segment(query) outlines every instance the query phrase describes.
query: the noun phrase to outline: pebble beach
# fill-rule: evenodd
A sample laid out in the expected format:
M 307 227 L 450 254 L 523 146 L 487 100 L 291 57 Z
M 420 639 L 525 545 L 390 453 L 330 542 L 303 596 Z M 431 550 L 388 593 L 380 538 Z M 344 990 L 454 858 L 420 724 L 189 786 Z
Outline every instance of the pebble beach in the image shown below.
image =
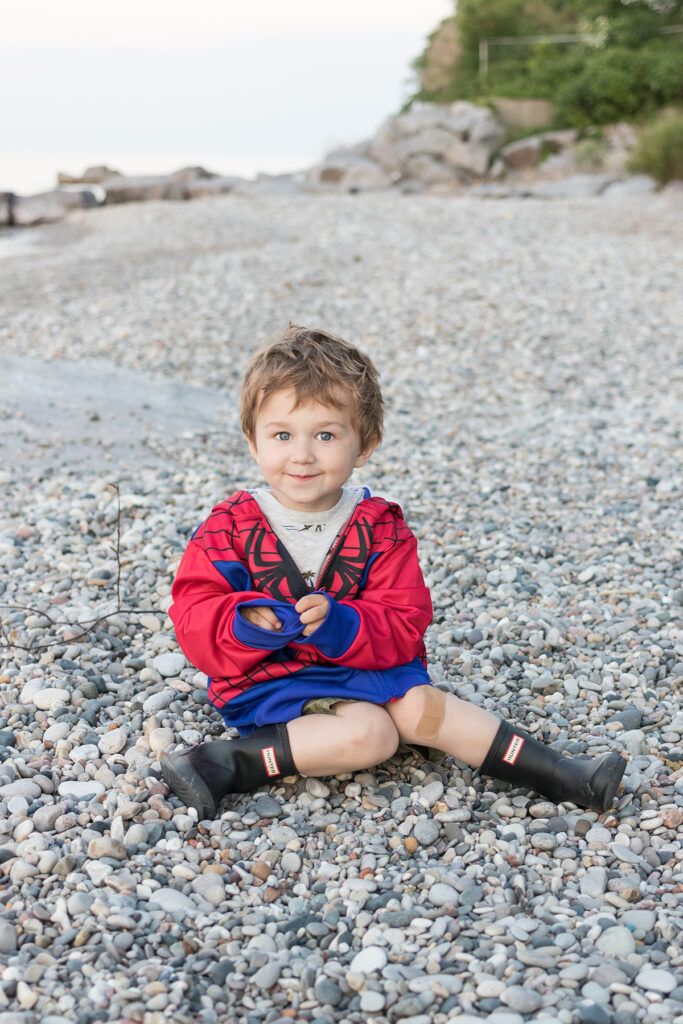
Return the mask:
M 0 1024 L 287 1024 L 474 1024 L 683 1024 L 683 383 L 680 192 L 656 195 L 550 201 L 398 194 L 251 196 L 113 206 L 73 213 L 66 221 L 5 241 L 0 257 L 1 464 L 0 551 Z M 630 760 L 614 808 L 600 815 L 493 782 L 449 758 L 430 762 L 407 750 L 371 771 L 322 779 L 293 779 L 224 801 L 218 820 L 201 822 L 163 785 L 159 754 L 225 733 L 206 697 L 206 680 L 179 651 L 167 613 L 174 571 L 194 526 L 231 491 L 260 483 L 239 429 L 238 387 L 249 354 L 292 322 L 333 331 L 365 348 L 379 366 L 387 403 L 386 440 L 356 480 L 400 504 L 417 538 L 436 613 L 426 641 L 434 683 L 517 723 L 568 755 L 622 750 Z

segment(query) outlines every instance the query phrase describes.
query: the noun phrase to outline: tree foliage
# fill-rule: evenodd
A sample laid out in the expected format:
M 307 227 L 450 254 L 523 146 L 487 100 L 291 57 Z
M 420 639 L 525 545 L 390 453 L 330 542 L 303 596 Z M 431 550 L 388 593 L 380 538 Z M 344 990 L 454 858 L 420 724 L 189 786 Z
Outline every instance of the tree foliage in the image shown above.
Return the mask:
M 446 103 L 459 98 L 482 101 L 498 96 L 541 98 L 553 101 L 558 125 L 577 126 L 645 117 L 664 105 L 683 102 L 683 33 L 662 34 L 662 30 L 683 23 L 683 0 L 478 0 L 458 0 L 455 21 L 462 50 L 449 78 L 438 90 L 420 88 L 412 99 Z M 483 78 L 479 64 L 479 41 L 510 37 L 565 35 L 582 35 L 581 43 L 489 44 L 489 72 Z M 424 53 L 414 64 L 418 75 L 426 60 Z

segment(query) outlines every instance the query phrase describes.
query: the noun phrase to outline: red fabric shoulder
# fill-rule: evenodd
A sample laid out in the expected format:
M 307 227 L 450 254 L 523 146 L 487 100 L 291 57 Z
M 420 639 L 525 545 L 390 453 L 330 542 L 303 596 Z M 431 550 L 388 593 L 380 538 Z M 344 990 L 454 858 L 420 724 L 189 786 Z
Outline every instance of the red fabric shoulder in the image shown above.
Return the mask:
M 401 507 L 396 503 L 388 501 L 380 497 L 372 496 L 359 502 L 351 519 L 350 526 L 358 519 L 371 527 L 373 539 L 372 550 L 376 552 L 385 551 L 397 544 L 413 538 L 413 534 L 405 523 Z
M 197 529 L 192 537 L 192 541 L 198 543 L 206 552 L 212 561 L 219 561 L 224 558 L 230 559 L 237 555 L 241 560 L 244 556 L 244 547 L 246 538 L 256 523 L 264 520 L 257 502 L 248 492 L 241 490 L 232 495 L 214 507 L 208 517 Z
M 229 532 L 246 521 L 250 521 L 263 517 L 258 504 L 249 492 L 242 490 L 230 496 L 214 507 L 208 517 L 200 525 L 193 534 L 192 540 L 203 540 L 205 536 L 218 532 L 225 531 Z

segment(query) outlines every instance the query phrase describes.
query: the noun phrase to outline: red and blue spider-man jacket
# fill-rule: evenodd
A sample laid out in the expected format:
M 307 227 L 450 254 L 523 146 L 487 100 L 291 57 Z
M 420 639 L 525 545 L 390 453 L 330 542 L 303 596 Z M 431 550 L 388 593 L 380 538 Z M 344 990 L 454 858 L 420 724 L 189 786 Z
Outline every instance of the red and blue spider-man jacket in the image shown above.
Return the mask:
M 173 603 L 169 611 L 179 644 L 191 662 L 209 676 L 209 700 L 219 709 L 251 687 L 298 674 L 305 669 L 343 666 L 354 669 L 387 670 L 419 659 L 425 665 L 424 634 L 432 618 L 431 600 L 417 560 L 417 541 L 406 525 L 399 507 L 365 492 L 332 548 L 314 588 L 309 586 L 263 514 L 256 500 L 246 491 L 239 491 L 217 506 L 203 524 L 196 530 L 180 563 L 172 591 Z M 301 621 L 293 606 L 302 596 L 316 590 L 330 598 L 327 617 L 313 633 L 303 637 Z M 271 606 L 282 623 L 282 631 L 265 630 L 246 621 L 241 610 L 250 604 Z

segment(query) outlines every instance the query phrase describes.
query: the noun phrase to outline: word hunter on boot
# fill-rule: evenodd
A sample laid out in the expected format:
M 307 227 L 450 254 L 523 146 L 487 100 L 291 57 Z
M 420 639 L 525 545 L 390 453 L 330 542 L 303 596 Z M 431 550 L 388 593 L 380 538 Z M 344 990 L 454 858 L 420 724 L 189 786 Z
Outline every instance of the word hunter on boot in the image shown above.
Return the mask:
M 602 758 L 583 757 L 577 758 L 565 757 L 534 738 L 530 734 L 503 721 L 481 766 L 481 773 L 495 779 L 531 789 L 555 802 L 571 802 L 581 807 L 605 811 L 610 807 L 616 794 L 627 764 L 626 758 L 617 753 L 610 753 Z
M 200 744 L 187 750 L 164 755 L 161 759 L 162 774 L 170 789 L 189 807 L 195 808 L 200 820 L 213 819 L 221 799 L 231 793 L 249 792 L 285 776 L 298 773 L 292 758 L 286 724 L 274 724 L 255 731 L 248 736 L 232 740 L 219 740 Z

